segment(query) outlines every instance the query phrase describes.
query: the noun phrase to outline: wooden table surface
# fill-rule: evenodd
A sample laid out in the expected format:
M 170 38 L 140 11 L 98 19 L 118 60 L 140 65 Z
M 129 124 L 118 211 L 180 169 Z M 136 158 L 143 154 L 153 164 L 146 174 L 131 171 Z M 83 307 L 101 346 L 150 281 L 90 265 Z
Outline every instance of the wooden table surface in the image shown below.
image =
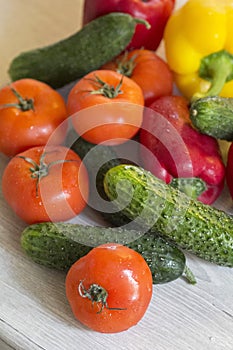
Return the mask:
M 152 301 L 144 318 L 138 325 L 123 333 L 107 335 L 96 333 L 86 329 L 75 320 L 65 297 L 64 285 L 65 275 L 42 267 L 31 262 L 21 250 L 19 240 L 21 231 L 26 225 L 13 214 L 0 193 L 0 344 L 0 350 L 18 349 L 25 350 L 42 350 L 111 349 L 202 350 L 233 350 L 233 270 L 210 264 L 187 254 L 188 263 L 197 278 L 197 285 L 188 285 L 182 278 L 164 285 L 155 285 Z M 82 11 L 82 0 L 6 0 L 0 0 L 0 85 L 2 86 L 9 81 L 7 70 L 10 62 L 13 57 L 22 51 L 52 43 L 73 33 L 80 27 Z M 231 208 L 231 201 L 226 191 L 216 204 L 220 208 Z M 8 161 L 7 157 L 0 155 L 0 172 L 1 176 Z M 177 1 L 178 6 L 185 1 Z

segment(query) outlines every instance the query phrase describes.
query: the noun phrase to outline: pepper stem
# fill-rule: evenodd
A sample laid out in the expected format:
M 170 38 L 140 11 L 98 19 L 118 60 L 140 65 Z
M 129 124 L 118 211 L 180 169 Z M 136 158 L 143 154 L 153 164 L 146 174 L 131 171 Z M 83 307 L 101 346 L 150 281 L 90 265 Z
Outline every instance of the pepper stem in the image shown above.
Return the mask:
M 219 95 L 223 87 L 226 82 L 233 79 L 233 55 L 225 50 L 222 50 L 211 54 L 203 58 L 201 61 L 199 72 L 199 76 L 204 79 L 210 81 L 211 83 L 209 90 L 205 93 L 197 93 L 193 95 L 192 101 L 203 97 Z

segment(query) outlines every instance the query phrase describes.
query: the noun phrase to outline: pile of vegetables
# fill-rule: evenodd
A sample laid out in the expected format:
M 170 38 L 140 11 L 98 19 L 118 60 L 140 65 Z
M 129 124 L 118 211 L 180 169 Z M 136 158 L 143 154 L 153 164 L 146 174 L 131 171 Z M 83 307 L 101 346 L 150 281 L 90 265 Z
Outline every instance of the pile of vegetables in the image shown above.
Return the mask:
M 224 20 L 233 10 L 231 2 L 217 3 L 221 11 L 210 12 L 204 1 L 190 0 L 179 10 L 173 13 L 174 1 L 168 0 L 163 2 L 101 1 L 92 2 L 85 0 L 83 28 L 72 36 L 50 46 L 22 53 L 13 60 L 9 68 L 11 83 L 0 90 L 0 149 L 9 159 L 2 178 L 3 196 L 17 216 L 28 224 L 21 236 L 21 245 L 24 251 L 34 262 L 66 272 L 66 294 L 75 317 L 85 325 L 99 332 L 111 333 L 123 331 L 138 323 L 148 308 L 152 295 L 152 284 L 172 282 L 183 275 L 191 283 L 197 282 L 186 264 L 185 250 L 210 262 L 227 267 L 233 267 L 233 218 L 210 205 L 221 195 L 225 180 L 233 199 L 233 142 L 230 146 L 226 165 L 222 157 L 218 139 L 233 141 L 231 95 L 224 96 L 233 76 L 233 59 Z M 67 222 L 80 214 L 89 205 L 105 220 L 107 227 L 81 225 Z M 122 154 L 122 147 L 137 143 L 137 157 Z M 66 101 L 56 89 L 70 82 L 74 82 Z M 217 26 L 207 26 L 205 48 L 200 40 L 211 12 Z M 164 35 L 167 63 L 155 52 Z M 183 95 L 173 95 L 174 80 Z M 195 33 L 189 25 L 191 20 L 195 22 Z M 197 15 L 205 17 L 205 21 L 195 19 Z

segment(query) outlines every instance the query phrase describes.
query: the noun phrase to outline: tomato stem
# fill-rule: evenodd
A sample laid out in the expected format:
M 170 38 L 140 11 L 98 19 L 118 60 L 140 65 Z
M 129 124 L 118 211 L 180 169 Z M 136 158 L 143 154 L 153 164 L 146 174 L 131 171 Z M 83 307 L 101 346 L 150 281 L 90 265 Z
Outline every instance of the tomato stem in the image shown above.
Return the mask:
M 39 164 L 37 163 L 32 159 L 31 158 L 18 155 L 17 158 L 20 158 L 24 160 L 32 165 L 29 169 L 31 173 L 31 177 L 37 179 L 36 184 L 36 197 L 38 197 L 39 185 L 40 180 L 44 177 L 48 175 L 49 173 L 50 168 L 54 165 L 63 163 L 68 162 L 75 162 L 76 160 L 69 159 L 65 160 L 61 159 L 62 160 L 58 160 L 48 163 L 50 164 L 46 164 L 44 160 L 47 153 L 49 152 L 43 152 L 40 158 Z
M 88 290 L 84 288 L 83 281 L 80 281 L 78 288 L 79 295 L 84 298 L 88 298 L 92 303 L 93 305 L 96 301 L 96 303 L 101 303 L 101 307 L 97 314 L 101 313 L 104 308 L 111 310 L 127 310 L 124 308 L 110 308 L 107 303 L 108 293 L 103 287 L 97 284 L 91 284 Z
M 130 58 L 128 58 L 128 52 L 126 51 L 122 59 L 117 61 L 117 72 L 128 77 L 131 77 L 134 69 L 136 65 L 135 60 L 135 59 L 137 56 L 136 54 L 134 55 Z
M 107 83 L 102 80 L 97 76 L 95 76 L 95 79 L 89 79 L 96 85 L 97 89 L 95 90 L 89 91 L 91 95 L 92 94 L 100 94 L 106 97 L 111 99 L 116 97 L 124 92 L 121 90 L 120 89 L 122 85 L 123 79 L 123 74 L 118 85 L 115 88 L 114 86 Z
M 23 98 L 15 88 L 11 87 L 10 88 L 13 93 L 17 98 L 18 99 L 18 103 L 11 103 L 2 105 L 1 108 L 6 108 L 15 107 L 23 111 L 33 110 L 34 112 L 34 100 L 30 98 L 31 99 L 25 98 Z

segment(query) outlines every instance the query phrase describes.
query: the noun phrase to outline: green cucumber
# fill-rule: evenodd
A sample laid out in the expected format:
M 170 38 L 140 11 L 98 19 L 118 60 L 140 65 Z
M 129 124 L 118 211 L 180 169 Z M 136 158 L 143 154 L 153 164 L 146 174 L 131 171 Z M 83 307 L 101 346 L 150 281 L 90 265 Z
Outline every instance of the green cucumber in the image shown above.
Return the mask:
M 83 161 L 85 165 L 88 170 L 90 187 L 90 191 L 89 206 L 98 211 L 105 221 L 114 226 L 122 226 L 130 223 L 130 219 L 122 213 L 118 211 L 116 207 L 110 202 L 104 190 L 103 181 L 104 183 L 104 177 L 106 173 L 109 169 L 125 162 L 125 159 L 119 158 L 115 150 L 112 146 L 103 145 L 99 144 L 100 145 L 93 144 L 76 135 L 76 140 L 72 144 L 70 148 L 78 154 Z M 74 138 L 74 135 L 71 134 L 69 138 Z M 135 224 L 132 228 L 137 228 Z
M 136 166 L 130 165 L 118 165 L 107 172 L 105 176 L 104 183 L 105 192 L 108 196 L 121 210 L 129 218 L 138 222 L 146 229 L 154 230 L 166 238 L 174 242 L 181 248 L 191 252 L 202 258 L 219 265 L 233 267 L 233 218 L 226 213 L 213 207 L 204 204 L 199 201 L 193 199 L 157 178 L 148 171 Z
M 218 96 L 210 96 L 195 100 L 191 105 L 190 110 L 190 118 L 193 124 L 201 133 L 214 137 L 214 138 L 229 141 L 233 141 L 233 98 L 226 98 Z
M 94 202 L 98 201 L 98 195 L 100 195 L 102 199 L 108 200 L 104 190 L 103 183 L 104 176 L 107 171 L 111 168 L 122 163 L 117 154 L 114 150 L 112 146 L 108 146 L 100 144 L 93 144 L 85 140 L 81 137 L 77 137 L 77 138 L 73 143 L 70 148 L 78 154 L 87 168 L 90 179 L 90 187 L 91 185 L 90 194 L 91 198 L 90 202 L 94 205 Z
M 24 78 L 33 78 L 44 82 L 55 88 L 61 87 L 68 83 L 72 82 L 92 71 L 97 69 L 107 62 L 111 60 L 126 48 L 134 33 L 137 23 L 143 23 L 147 26 L 149 26 L 147 22 L 139 19 L 134 18 L 128 14 L 120 13 L 112 13 L 99 17 L 86 25 L 76 33 L 67 38 L 48 46 L 24 52 L 15 57 L 10 65 L 8 73 L 13 81 Z
M 30 225 L 23 230 L 21 237 L 21 246 L 28 256 L 35 262 L 48 267 L 67 271 L 73 263 L 86 254 L 95 246 L 109 242 L 113 242 L 123 244 L 140 253 L 148 264 L 151 270 L 154 284 L 166 283 L 174 280 L 186 273 L 185 256 L 182 251 L 172 244 L 167 242 L 162 238 L 152 233 L 148 232 L 144 234 L 138 231 L 121 229 L 121 228 L 98 227 L 67 223 L 53 223 L 49 222 Z

